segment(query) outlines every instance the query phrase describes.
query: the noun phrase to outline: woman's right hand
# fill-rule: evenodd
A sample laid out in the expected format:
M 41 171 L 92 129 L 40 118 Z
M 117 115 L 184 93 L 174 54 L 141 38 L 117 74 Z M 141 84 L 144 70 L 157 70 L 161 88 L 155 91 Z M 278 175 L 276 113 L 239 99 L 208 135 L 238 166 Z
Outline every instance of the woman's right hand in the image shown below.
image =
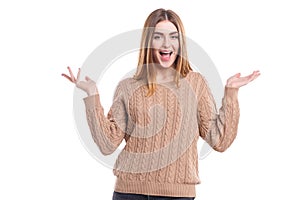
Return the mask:
M 80 67 L 78 70 L 77 77 L 74 76 L 70 67 L 67 67 L 68 70 L 70 75 L 63 74 L 61 75 L 73 83 L 79 88 L 86 92 L 89 96 L 98 94 L 98 92 L 97 87 L 95 82 L 87 76 L 85 78 L 86 81 L 79 81 L 80 73 Z

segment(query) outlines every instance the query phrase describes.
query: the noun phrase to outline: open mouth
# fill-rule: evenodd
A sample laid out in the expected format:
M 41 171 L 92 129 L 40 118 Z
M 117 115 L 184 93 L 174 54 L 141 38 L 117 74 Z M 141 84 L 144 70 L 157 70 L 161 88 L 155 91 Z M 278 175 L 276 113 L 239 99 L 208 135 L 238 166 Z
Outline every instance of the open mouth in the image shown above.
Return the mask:
M 162 56 L 172 56 L 170 55 L 174 52 L 170 51 L 159 51 L 159 54 Z
M 160 57 L 161 55 L 161 60 L 166 62 L 170 60 L 171 56 L 173 53 L 173 51 L 161 50 L 160 52 L 159 50 Z

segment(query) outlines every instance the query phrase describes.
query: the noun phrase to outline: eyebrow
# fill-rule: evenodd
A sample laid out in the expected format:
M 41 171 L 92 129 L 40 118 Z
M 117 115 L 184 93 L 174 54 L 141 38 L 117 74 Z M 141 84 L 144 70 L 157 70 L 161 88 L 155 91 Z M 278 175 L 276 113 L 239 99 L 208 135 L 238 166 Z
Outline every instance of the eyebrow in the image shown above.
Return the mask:
M 176 31 L 169 33 L 169 35 L 178 34 L 178 32 Z M 163 33 L 159 32 L 154 32 L 154 34 L 165 35 Z

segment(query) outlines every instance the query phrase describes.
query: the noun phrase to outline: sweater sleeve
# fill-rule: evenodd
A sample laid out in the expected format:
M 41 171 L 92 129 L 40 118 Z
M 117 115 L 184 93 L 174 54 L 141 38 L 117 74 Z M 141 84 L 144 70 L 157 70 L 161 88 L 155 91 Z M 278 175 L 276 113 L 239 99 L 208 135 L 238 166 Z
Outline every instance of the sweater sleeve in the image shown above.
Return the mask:
M 104 110 L 101 104 L 99 95 L 95 95 L 84 98 L 84 102 L 86 107 L 86 115 L 88 124 L 94 141 L 100 150 L 102 154 L 107 155 L 112 154 L 117 148 L 121 143 L 125 135 L 126 126 L 127 122 L 127 117 L 124 100 L 120 83 L 115 92 L 114 96 L 113 103 L 106 117 L 104 114 Z
M 206 81 L 203 77 L 201 77 L 200 86 L 200 90 L 201 90 L 198 103 L 198 119 L 200 132 L 200 136 L 215 150 L 220 152 L 224 152 L 233 142 L 237 134 L 238 125 L 239 117 L 239 105 L 237 95 L 238 97 L 238 88 L 225 87 L 224 96 L 222 100 L 222 104 L 218 114 L 216 107 L 214 99 Z

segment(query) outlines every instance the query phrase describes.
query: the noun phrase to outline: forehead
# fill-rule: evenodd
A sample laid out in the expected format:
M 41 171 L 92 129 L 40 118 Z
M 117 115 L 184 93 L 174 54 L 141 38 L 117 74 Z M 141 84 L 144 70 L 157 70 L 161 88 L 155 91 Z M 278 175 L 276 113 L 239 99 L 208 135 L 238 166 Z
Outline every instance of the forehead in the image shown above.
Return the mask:
M 172 32 L 176 32 L 178 31 L 175 25 L 171 22 L 167 20 L 163 20 L 165 21 L 162 21 L 156 24 L 155 28 L 155 32 L 161 32 L 165 33 Z

